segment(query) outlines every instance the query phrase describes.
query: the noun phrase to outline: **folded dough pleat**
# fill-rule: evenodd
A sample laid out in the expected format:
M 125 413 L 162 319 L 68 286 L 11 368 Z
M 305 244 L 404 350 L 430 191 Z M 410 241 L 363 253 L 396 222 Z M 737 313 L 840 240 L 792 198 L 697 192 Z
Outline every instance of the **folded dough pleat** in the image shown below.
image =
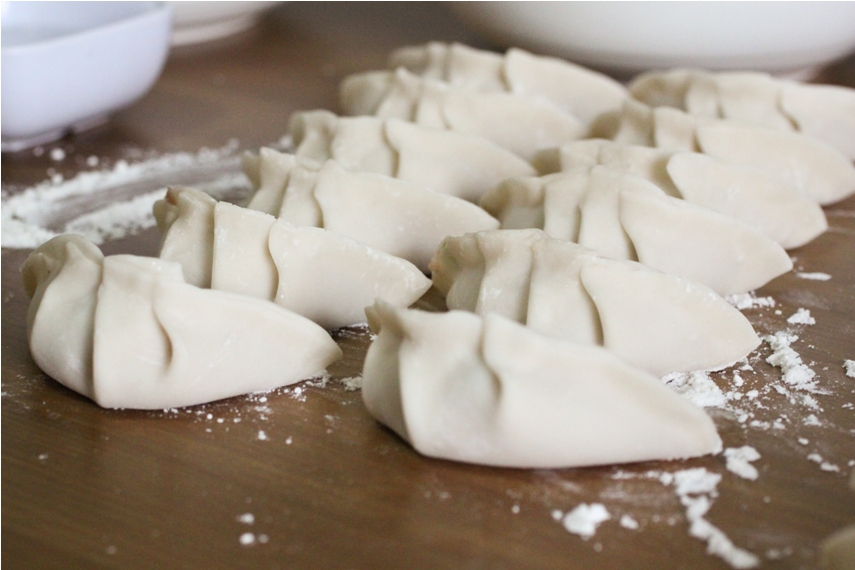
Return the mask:
M 331 159 L 338 161 L 346 170 L 382 174 L 426 186 L 438 192 L 473 201 L 502 180 L 511 176 L 534 174 L 532 166 L 522 158 L 484 138 L 450 131 L 424 127 L 402 120 L 363 116 L 359 117 L 338 117 L 328 111 L 320 110 L 295 113 L 292 117 L 289 130 L 296 146 L 295 154 L 299 157 L 321 162 Z
M 347 171 L 332 159 L 322 165 L 269 149 L 261 149 L 258 162 L 251 162 L 259 176 L 259 186 L 249 203 L 249 209 L 259 209 L 295 224 L 323 227 L 349 237 L 376 249 L 408 260 L 424 271 L 437 247 L 446 236 L 499 227 L 499 222 L 479 207 L 462 199 L 436 192 L 426 187 L 379 174 Z
M 641 74 L 630 83 L 629 89 L 635 98 L 649 105 L 674 107 L 702 117 L 732 119 L 774 129 L 794 130 L 824 141 L 834 147 L 850 160 L 855 160 L 855 89 L 840 86 L 807 84 L 773 77 L 763 72 L 711 72 L 700 70 L 675 69 Z
M 363 371 L 363 399 L 370 413 L 410 443 L 418 452 L 428 456 L 486 465 L 533 468 L 577 467 L 641 461 L 678 459 L 719 452 L 722 444 L 710 417 L 648 374 L 630 366 L 605 350 L 545 337 L 495 314 L 483 318 L 456 311 L 440 314 L 400 310 L 378 303 L 367 311 L 377 337 L 368 350 Z
M 191 405 L 291 384 L 316 374 L 341 357 L 341 350 L 324 330 L 307 319 L 274 304 L 241 295 L 199 288 L 184 282 L 180 264 L 159 259 L 120 255 L 103 258 L 93 245 L 80 236 L 67 235 L 55 238 L 34 251 L 24 265 L 24 278 L 28 290 L 34 293 L 31 304 L 34 325 L 29 336 L 33 358 L 53 378 L 107 408 L 157 409 Z M 46 336 L 42 329 L 47 323 L 57 331 Z M 74 304 L 79 311 L 65 309 Z
M 591 137 L 604 138 L 626 144 L 637 144 L 675 151 L 698 151 L 729 163 L 755 168 L 792 185 L 806 196 L 824 206 L 839 201 L 855 193 L 855 166 L 850 159 L 828 143 L 799 132 L 767 128 L 733 120 L 697 117 L 675 108 L 667 107 L 653 108 L 635 100 L 627 100 L 621 111 L 605 114 L 592 125 Z
M 619 107 L 630 94 L 621 84 L 605 75 L 561 59 L 535 55 L 517 48 L 510 48 L 505 55 L 476 49 L 457 43 L 447 44 L 433 42 L 420 46 L 410 46 L 396 50 L 389 58 L 389 68 L 404 67 L 413 73 L 459 86 L 486 91 L 504 91 L 537 100 L 547 101 L 579 118 L 584 124 L 588 124 L 603 112 Z
M 364 307 L 371 304 L 379 297 L 396 306 L 408 306 L 420 298 L 432 284 L 416 266 L 406 260 L 377 250 L 331 230 L 311 227 L 298 227 L 262 212 L 247 209 L 223 202 L 217 202 L 210 215 L 213 219 L 214 239 L 210 248 L 196 248 L 211 256 L 212 275 L 210 279 L 211 288 L 270 300 L 294 312 L 307 317 L 328 330 L 364 322 Z M 185 224 L 178 224 L 175 236 L 172 230 L 181 219 L 180 212 L 172 226 L 166 226 L 167 238 L 178 247 L 182 239 L 186 240 L 186 249 L 191 249 L 197 232 Z M 202 194 L 197 189 L 169 189 L 174 196 L 165 200 L 177 202 L 182 194 Z M 191 219 L 200 220 L 202 216 L 191 212 Z M 161 259 L 170 259 L 162 252 Z
M 445 295 L 447 308 L 472 311 L 481 314 L 499 314 L 527 325 L 542 333 L 592 344 L 602 344 L 629 362 L 660 376 L 677 371 L 717 369 L 729 365 L 750 353 L 760 342 L 746 317 L 706 286 L 629 261 L 608 260 L 577 244 L 548 237 L 543 231 L 533 230 L 496 230 L 446 239 L 431 264 L 435 287 Z M 474 269 L 466 264 L 475 259 Z M 491 274 L 503 278 L 491 280 Z
M 383 118 L 397 118 L 431 128 L 448 130 L 483 137 L 527 160 L 540 150 L 584 137 L 588 128 L 574 116 L 546 101 L 519 96 L 506 92 L 486 92 L 416 76 L 402 67 L 394 71 L 361 73 L 345 78 L 340 87 L 340 102 L 345 115 L 371 115 Z
M 93 397 L 92 374 L 92 341 L 97 297 L 94 293 L 101 282 L 103 255 L 96 245 L 75 235 L 59 235 L 33 251 L 22 266 L 22 275 L 26 292 L 31 299 L 27 317 L 27 329 L 30 352 L 40 369 L 67 387 L 88 397 Z
M 792 268 L 792 262 L 783 248 L 753 226 L 707 208 L 668 196 L 649 181 L 600 166 L 582 167 L 536 179 L 511 179 L 486 196 L 480 204 L 501 220 L 503 229 L 515 229 L 511 223 L 543 219 L 542 228 L 550 237 L 569 240 L 594 250 L 608 258 L 639 261 L 656 269 L 700 282 L 722 295 L 741 293 L 756 289 Z M 526 215 L 515 215 L 514 209 L 522 207 Z M 537 207 L 542 209 L 542 217 L 531 214 Z M 538 182 L 540 192 L 532 190 Z
M 755 226 L 786 249 L 798 247 L 809 242 L 827 229 L 827 221 L 819 204 L 798 190 L 793 184 L 753 167 L 739 165 L 696 152 L 677 152 L 598 139 L 569 143 L 539 156 L 538 165 L 545 172 L 565 171 L 597 165 L 649 180 L 670 195 L 713 210 Z

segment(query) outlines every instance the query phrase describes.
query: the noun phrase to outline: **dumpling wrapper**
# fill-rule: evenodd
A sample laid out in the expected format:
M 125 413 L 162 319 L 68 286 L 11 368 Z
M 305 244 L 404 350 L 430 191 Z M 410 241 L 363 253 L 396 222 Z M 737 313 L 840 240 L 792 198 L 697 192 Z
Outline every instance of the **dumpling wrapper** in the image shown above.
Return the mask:
M 468 88 L 456 87 L 450 84 L 413 75 L 403 67 L 391 72 L 368 72 L 347 77 L 341 84 L 340 95 L 342 108 L 347 115 L 367 114 L 383 118 L 396 118 L 432 128 L 443 129 L 485 138 L 527 160 L 541 149 L 554 147 L 583 137 L 588 128 L 572 115 L 547 102 L 518 96 L 505 92 L 486 92 Z M 379 77 L 380 73 L 386 73 L 386 81 Z
M 652 108 L 637 101 L 627 100 L 620 112 L 605 114 L 591 127 L 591 138 L 607 138 L 620 143 L 645 145 L 673 151 L 699 151 L 724 161 L 756 168 L 790 183 L 807 196 L 823 206 L 843 199 L 855 192 L 855 167 L 850 159 L 829 144 L 807 135 L 792 131 L 775 130 L 726 119 L 699 118 L 674 108 L 664 107 Z
M 108 408 L 159 409 L 192 405 L 286 385 L 313 376 L 341 357 L 341 350 L 324 330 L 307 319 L 271 303 L 231 293 L 202 289 L 184 282 L 179 264 L 154 258 L 120 255 L 99 259 L 85 239 L 79 236 L 58 236 L 34 251 L 22 269 L 27 290 L 33 292 L 31 347 L 35 362 L 59 382 Z M 83 310 L 75 314 L 56 312 L 56 308 L 76 304 Z M 45 325 L 64 330 L 48 337 L 42 333 Z M 75 280 L 82 265 L 88 265 L 81 280 Z M 91 373 L 77 363 L 88 363 Z M 63 275 L 66 264 L 72 273 Z
M 584 124 L 589 124 L 600 114 L 620 106 L 629 96 L 628 91 L 618 82 L 605 75 L 558 58 L 535 55 L 517 48 L 510 48 L 505 55 L 476 49 L 457 43 L 447 44 L 432 42 L 424 45 L 401 48 L 392 53 L 389 60 L 389 68 L 405 67 L 413 73 L 459 86 L 486 91 L 505 91 L 533 99 L 547 101 L 579 118 Z
M 752 72 L 711 72 L 700 70 L 677 69 L 665 71 L 655 71 L 641 74 L 630 83 L 629 88 L 635 98 L 649 105 L 674 107 L 700 117 L 730 119 L 781 130 L 795 130 L 828 143 L 851 160 L 855 160 L 855 90 L 844 86 L 808 84 L 773 77 L 766 73 Z
M 217 202 L 213 208 L 214 242 L 210 251 L 213 273 L 210 279 L 211 288 L 270 300 L 313 321 L 329 330 L 364 322 L 364 308 L 379 297 L 396 306 L 408 306 L 420 298 L 432 284 L 415 265 L 403 259 L 380 251 L 330 230 L 310 227 L 297 227 L 262 212 L 246 209 L 224 202 Z M 180 199 L 183 194 L 202 194 L 199 190 L 185 189 L 169 190 Z M 204 225 L 209 222 L 190 212 L 191 218 Z M 198 233 L 191 229 L 181 235 L 191 239 Z M 178 236 L 171 236 L 172 243 L 178 244 Z M 189 241 L 184 249 L 192 249 L 194 244 Z M 183 223 L 179 228 L 184 231 L 189 227 Z
M 538 156 L 538 166 L 545 172 L 565 171 L 599 164 L 620 172 L 641 177 L 655 184 L 667 194 L 716 211 L 755 226 L 786 249 L 798 247 L 809 242 L 827 229 L 827 221 L 821 207 L 790 183 L 754 167 L 734 164 L 697 152 L 675 152 L 637 145 L 617 143 L 600 139 L 593 139 L 568 144 Z
M 723 368 L 744 357 L 759 345 L 760 341 L 747 319 L 742 314 L 709 288 L 689 280 L 660 272 L 631 261 L 608 260 L 577 244 L 548 237 L 543 231 L 533 230 L 499 230 L 446 239 L 431 264 L 435 288 L 445 295 L 447 308 L 472 311 L 480 314 L 497 313 L 525 324 L 543 333 L 579 342 L 602 344 L 627 361 L 660 376 L 677 371 L 707 370 Z
M 537 179 L 510 179 L 482 199 L 481 204 L 501 220 L 503 229 L 513 229 L 528 221 L 537 222 L 550 237 L 572 241 L 589 248 L 608 258 L 638 261 L 653 268 L 697 281 L 724 295 L 743 293 L 757 288 L 792 269 L 792 262 L 783 248 L 756 228 L 710 209 L 668 196 L 654 185 L 642 179 L 599 166 L 588 168 L 582 167 Z M 515 214 L 516 208 L 522 208 L 522 214 Z
M 500 223 L 476 205 L 456 197 L 438 193 L 426 187 L 379 174 L 347 171 L 334 161 L 327 161 L 322 166 L 312 162 L 305 166 L 299 158 L 269 149 L 262 149 L 260 155 L 260 186 L 248 205 L 278 216 L 297 225 L 313 225 L 337 232 L 384 252 L 408 260 L 424 271 L 437 247 L 446 236 L 497 228 Z
M 651 376 L 628 365 L 610 353 L 596 347 L 581 346 L 540 335 L 498 315 L 479 316 L 456 311 L 441 314 L 396 310 L 378 303 L 367 311 L 372 328 L 379 335 L 368 350 L 363 371 L 363 399 L 370 413 L 426 456 L 486 465 L 527 468 L 562 468 L 684 458 L 719 452 L 722 444 L 710 417 Z
M 289 130 L 294 139 L 297 156 L 321 162 L 331 158 L 336 160 L 347 170 L 378 173 L 426 186 L 438 192 L 472 201 L 504 179 L 512 176 L 533 174 L 534 170 L 528 162 L 511 152 L 481 137 L 423 127 L 398 119 L 382 119 L 375 117 L 338 117 L 328 111 L 296 112 L 292 117 Z

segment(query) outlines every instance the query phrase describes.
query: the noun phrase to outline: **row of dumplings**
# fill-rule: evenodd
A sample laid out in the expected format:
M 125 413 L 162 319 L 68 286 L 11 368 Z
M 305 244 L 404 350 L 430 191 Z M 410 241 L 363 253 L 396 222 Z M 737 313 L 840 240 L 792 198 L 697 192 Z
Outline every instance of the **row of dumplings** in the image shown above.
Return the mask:
M 163 237 L 159 259 L 107 256 L 80 236 L 59 236 L 34 251 L 22 269 L 31 298 L 27 329 L 34 361 L 50 376 L 106 407 L 152 409 L 188 405 L 293 383 L 320 372 L 342 355 L 327 331 L 368 321 L 377 336 L 366 354 L 362 396 L 369 411 L 425 455 L 493 465 L 555 467 L 688 457 L 720 451 L 721 441 L 709 416 L 666 388 L 658 377 L 676 371 L 720 369 L 747 356 L 760 342 L 748 320 L 722 297 L 753 290 L 793 268 L 786 250 L 809 242 L 828 227 L 821 206 L 855 192 L 855 167 L 841 150 L 839 131 L 824 137 L 823 118 L 806 115 L 805 101 L 832 93 L 820 112 L 845 113 L 855 100 L 851 91 L 826 90 L 746 75 L 744 93 L 724 76 L 713 105 L 688 86 L 702 73 L 642 77 L 628 89 L 607 77 L 569 63 L 512 49 L 505 56 L 450 43 L 398 49 L 390 58 L 390 69 L 351 76 L 340 85 L 343 117 L 323 110 L 294 113 L 289 125 L 293 154 L 266 148 L 244 155 L 243 167 L 255 190 L 246 207 L 220 202 L 192 188 L 171 188 L 153 210 Z M 430 313 L 408 309 L 432 286 L 445 296 L 448 313 Z M 746 112 L 772 104 L 793 129 L 770 128 Z M 754 104 L 733 103 L 756 92 L 764 94 Z

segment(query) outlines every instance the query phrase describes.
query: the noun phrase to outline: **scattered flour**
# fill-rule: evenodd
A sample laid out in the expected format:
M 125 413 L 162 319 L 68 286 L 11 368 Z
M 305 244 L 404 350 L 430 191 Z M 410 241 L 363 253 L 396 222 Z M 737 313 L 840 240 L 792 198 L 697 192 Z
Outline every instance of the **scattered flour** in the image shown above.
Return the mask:
M 845 360 L 843 365 L 847 376 L 855 378 L 855 360 Z
M 594 535 L 599 524 L 611 518 L 605 506 L 599 503 L 595 503 L 590 505 L 584 503 L 579 505 L 571 511 L 563 516 L 562 523 L 567 531 L 578 535 L 586 541 Z
M 3 248 L 35 248 L 48 239 L 62 233 L 80 233 L 96 243 L 132 235 L 155 224 L 151 210 L 153 202 L 162 197 L 168 185 L 192 185 L 221 199 L 248 194 L 249 183 L 240 169 L 240 159 L 236 154 L 238 144 L 234 141 L 219 150 L 203 149 L 196 153 L 174 153 L 132 163 L 120 159 L 110 170 L 82 172 L 67 182 L 59 176 L 14 194 L 3 190 L 0 233 Z
M 251 513 L 245 513 L 237 516 L 237 521 L 243 524 L 252 525 L 255 521 L 255 516 Z
M 818 392 L 814 371 L 807 366 L 796 352 L 791 348 L 791 344 L 799 338 L 797 336 L 784 332 L 779 332 L 772 335 L 768 335 L 762 339 L 773 349 L 773 354 L 766 359 L 769 364 L 781 368 L 784 382 L 792 388 L 812 392 Z
M 752 291 L 747 293 L 729 295 L 725 297 L 726 301 L 735 307 L 740 310 L 755 308 L 774 307 L 776 303 L 772 297 L 756 297 Z
M 825 273 L 819 272 L 796 272 L 796 276 L 802 279 L 822 281 L 826 281 L 831 279 L 831 275 Z
M 632 516 L 625 514 L 621 516 L 619 523 L 622 527 L 632 530 L 638 529 L 640 525 Z
M 686 509 L 686 517 L 690 524 L 690 535 L 707 542 L 707 552 L 721 558 L 733 567 L 739 569 L 753 568 L 759 565 L 760 560 L 755 554 L 735 546 L 723 532 L 704 518 L 717 494 L 716 488 L 721 478 L 718 474 L 712 473 L 703 468 L 694 468 L 673 473 L 673 478 L 663 477 L 663 483 L 667 484 L 668 479 L 672 479 L 680 502 Z
M 814 325 L 816 322 L 814 318 L 811 315 L 809 310 L 803 308 L 799 308 L 796 313 L 790 316 L 786 321 L 790 324 L 795 324 Z
M 728 448 L 724 450 L 724 455 L 726 459 L 726 465 L 728 470 L 745 479 L 752 480 L 756 480 L 759 476 L 757 469 L 750 463 L 759 459 L 761 455 L 752 446 L 744 446 L 739 448 Z
M 356 376 L 354 377 L 349 377 L 340 379 L 340 381 L 344 386 L 346 391 L 354 391 L 362 389 L 363 380 L 363 376 Z
M 239 538 L 239 541 L 242 546 L 250 546 L 256 543 L 256 538 L 254 533 L 248 532 L 242 533 Z
M 664 377 L 663 381 L 670 387 L 697 406 L 702 408 L 709 407 L 723 407 L 727 401 L 726 396 L 705 371 L 695 371 L 688 373 L 673 373 Z

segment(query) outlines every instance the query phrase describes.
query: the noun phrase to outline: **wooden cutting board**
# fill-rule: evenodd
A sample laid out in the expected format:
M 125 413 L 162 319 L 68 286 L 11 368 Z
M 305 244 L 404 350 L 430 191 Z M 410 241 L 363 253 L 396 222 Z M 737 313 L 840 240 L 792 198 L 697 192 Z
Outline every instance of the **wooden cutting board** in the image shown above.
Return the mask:
M 751 370 L 723 371 L 712 378 L 731 398 L 728 407 L 745 413 L 711 409 L 726 447 L 751 446 L 759 452 L 757 480 L 746 480 L 727 468 L 724 456 L 614 467 L 556 470 L 521 470 L 488 468 L 423 458 L 366 414 L 358 391 L 348 390 L 342 380 L 359 376 L 369 340 L 365 329 L 345 329 L 335 334 L 346 356 L 330 369 L 331 379 L 185 409 L 153 412 L 103 410 L 43 375 L 31 360 L 26 343 L 27 300 L 18 271 L 29 251 L 2 249 L 2 562 L 5 568 L 682 568 L 729 568 L 721 557 L 707 552 L 707 542 L 692 536 L 685 508 L 665 474 L 700 468 L 721 476 L 705 519 L 739 548 L 757 555 L 763 568 L 816 568 L 818 543 L 831 532 L 855 521 L 855 495 L 846 484 L 855 458 L 855 378 L 844 376 L 843 361 L 855 358 L 855 197 L 826 209 L 831 229 L 811 244 L 791 252 L 797 269 L 756 292 L 776 305 L 745 310 L 760 335 L 788 331 L 799 338 L 790 345 L 816 375 L 822 391 L 806 404 L 801 392 L 786 389 L 780 370 L 764 362 L 772 351 L 765 342 L 749 359 Z M 439 38 L 490 47 L 463 27 L 439 4 L 358 4 L 288 3 L 279 7 L 254 31 L 214 44 L 175 51 L 154 91 L 103 127 L 34 152 L 2 155 L 3 191 L 15 192 L 57 173 L 68 179 L 86 169 L 89 156 L 108 166 L 139 151 L 165 153 L 225 146 L 232 137 L 245 150 L 275 141 L 284 133 L 291 111 L 336 107 L 336 85 L 346 74 L 383 66 L 389 49 Z M 583 503 L 601 503 L 611 515 L 588 540 L 566 530 L 553 514 L 566 513 Z M 105 253 L 156 255 L 159 235 L 151 230 L 104 245 Z M 855 57 L 823 71 L 823 81 L 855 86 Z M 791 325 L 785 320 L 800 308 L 809 309 L 814 325 Z M 50 149 L 63 148 L 65 159 L 51 160 Z M 818 272 L 831 276 L 827 281 L 804 278 Z

